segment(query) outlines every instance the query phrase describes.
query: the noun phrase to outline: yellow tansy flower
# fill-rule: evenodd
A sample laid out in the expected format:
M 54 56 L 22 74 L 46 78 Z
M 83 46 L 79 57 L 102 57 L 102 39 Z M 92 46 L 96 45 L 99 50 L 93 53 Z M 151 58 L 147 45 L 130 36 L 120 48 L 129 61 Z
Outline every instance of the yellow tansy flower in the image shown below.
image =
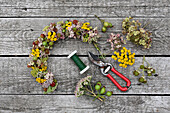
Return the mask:
M 46 79 L 36 78 L 36 81 L 39 83 L 43 83 L 47 80 Z
M 117 57 L 113 55 L 111 56 L 113 59 Z
M 68 22 L 66 25 L 66 26 L 67 31 L 69 26 L 70 28 L 72 26 L 72 22 Z
M 46 71 L 47 69 L 47 67 L 45 66 L 41 69 L 38 70 L 41 71 Z
M 35 69 L 35 67 L 30 67 L 33 69 Z
M 84 22 L 81 28 L 82 29 L 90 30 L 91 29 L 87 26 L 91 24 L 88 22 L 85 23 Z
M 135 59 L 132 59 L 132 62 L 135 62 Z
M 121 54 L 122 58 L 124 55 L 125 54 Z
M 124 60 L 121 60 L 122 63 L 124 63 Z
M 51 32 L 49 30 L 48 35 L 49 36 L 51 36 Z
M 114 60 L 117 60 L 117 58 L 114 58 Z
M 56 39 L 58 38 L 54 38 L 54 41 L 58 40 Z
M 40 51 L 39 53 L 39 49 L 33 50 L 35 49 L 32 49 L 32 53 L 30 53 L 34 56 L 35 56 L 39 57 Z
M 121 59 L 118 59 L 118 62 L 121 62 Z
M 123 56 L 121 56 L 120 58 L 122 61 L 123 57 Z
M 119 64 L 120 68 L 122 65 L 123 64 Z
M 122 53 L 125 51 L 122 49 L 121 52 Z

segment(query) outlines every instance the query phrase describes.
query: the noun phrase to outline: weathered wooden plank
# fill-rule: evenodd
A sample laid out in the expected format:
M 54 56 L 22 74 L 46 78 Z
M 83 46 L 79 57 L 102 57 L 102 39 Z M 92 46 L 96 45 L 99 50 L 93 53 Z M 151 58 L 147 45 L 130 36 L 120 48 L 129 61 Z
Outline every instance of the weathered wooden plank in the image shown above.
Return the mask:
M 47 25 L 52 22 L 55 22 L 70 19 L 68 18 L 17 18 L 11 18 L 5 19 L 7 18 L 1 18 L 0 21 L 0 32 L 1 36 L 0 41 L 0 54 L 3 55 L 7 54 L 8 56 L 9 54 L 13 55 L 17 54 L 28 55 L 30 51 L 32 46 L 32 42 L 42 33 L 41 30 Z M 137 47 L 129 42 L 127 45 L 127 47 L 132 49 L 137 54 L 149 54 L 154 55 L 152 54 L 166 55 L 170 54 L 170 50 L 169 52 L 170 47 L 169 43 L 170 39 L 170 32 L 169 27 L 170 23 L 170 19 L 166 18 L 162 18 L 158 19 L 152 18 L 146 19 L 142 18 L 138 20 L 145 24 L 146 24 L 148 20 L 151 24 L 147 27 L 153 34 L 153 47 L 149 50 L 144 50 L 139 47 Z M 81 51 L 80 54 L 86 54 L 86 52 L 90 50 L 94 52 L 95 52 L 94 46 L 90 45 L 90 46 L 86 44 L 79 41 L 75 41 L 73 40 L 71 41 L 67 41 L 61 44 L 56 44 L 54 48 L 58 48 L 60 49 L 55 49 L 51 51 L 51 54 L 59 55 L 62 54 L 68 54 L 73 50 L 78 49 L 76 50 Z M 117 33 L 121 33 L 121 23 L 123 19 L 124 18 L 106 18 L 106 21 L 112 22 L 115 27 L 111 29 L 108 30 L 108 33 L 112 32 Z M 83 22 L 84 21 L 90 21 L 92 24 L 92 26 L 96 26 L 100 29 L 101 28 L 101 24 L 100 23 L 97 19 L 93 18 L 71 18 L 73 19 L 77 19 Z M 103 49 L 107 49 L 106 54 L 110 49 L 111 48 L 107 45 L 101 45 Z M 102 34 L 102 36 L 107 38 L 107 34 Z M 103 38 L 101 42 L 103 43 L 103 40 L 106 40 L 106 38 Z M 72 47 L 69 46 L 72 45 Z
M 37 18 L 42 17 L 92 17 L 95 15 L 97 15 L 103 17 L 123 17 L 132 16 L 137 18 L 142 17 L 149 18 L 153 17 L 154 18 L 169 18 L 170 16 L 170 12 L 169 14 L 170 7 L 166 7 L 150 6 L 143 7 L 139 6 L 130 6 L 132 7 L 126 6 L 92 6 L 88 7 L 76 6 L 54 6 L 47 8 L 40 8 L 36 7 L 34 8 L 27 6 L 26 5 L 23 9 L 23 6 L 19 7 L 15 7 L 11 6 L 13 7 L 5 7 L 1 8 L 0 18 L 1 17 L 39 17 Z
M 161 97 L 157 96 L 113 96 L 107 99 L 105 103 L 102 103 L 97 100 L 95 101 L 87 97 L 83 97 L 77 98 L 73 95 L 52 95 L 48 96 L 38 95 L 1 95 L 0 98 L 1 103 L 0 104 L 0 112 L 7 113 L 11 112 L 14 113 L 23 112 L 50 113 L 56 112 L 59 113 L 67 112 L 72 113 L 95 113 L 93 112 L 101 113 L 105 112 L 110 113 L 122 113 L 126 112 L 131 113 L 138 113 L 151 112 L 168 113 L 170 110 L 170 97 L 166 96 Z
M 115 95 L 116 94 L 170 94 L 170 84 L 169 80 L 170 78 L 169 74 L 170 68 L 169 61 L 170 63 L 170 58 L 168 57 L 150 57 L 146 58 L 153 66 L 159 74 L 158 78 L 153 76 L 148 78 L 148 83 L 146 84 L 138 85 L 138 77 L 134 76 L 131 72 L 140 65 L 142 61 L 142 58 L 137 57 L 135 65 L 126 69 L 123 69 L 117 66 L 117 64 L 112 61 L 111 62 L 111 58 L 107 58 L 106 61 L 112 63 L 117 70 L 122 73 L 131 80 L 132 84 L 132 89 L 131 89 L 127 92 L 124 93 L 119 91 L 114 84 L 100 73 L 97 66 L 93 65 L 92 63 L 88 61 L 87 57 L 81 57 L 81 58 L 86 65 L 90 65 L 91 68 L 84 74 L 82 75 L 79 74 L 79 70 L 77 66 L 70 60 L 64 57 L 50 57 L 48 61 L 49 66 L 48 67 L 49 70 L 54 73 L 58 82 L 59 83 L 58 88 L 53 94 L 73 94 L 77 82 L 82 78 L 88 75 L 92 75 L 93 77 L 93 82 L 101 81 L 107 88 L 107 89 L 113 91 Z M 1 57 L 0 60 L 0 90 L 1 90 L 0 94 L 42 94 L 43 92 L 41 88 L 41 87 L 30 74 L 31 70 L 31 69 L 27 68 L 27 64 L 29 61 L 29 59 L 25 57 L 15 57 L 11 58 L 9 57 L 7 58 Z M 116 78 L 120 84 L 125 85 L 125 81 L 124 83 L 119 77 L 113 75 L 115 79 Z
M 101 1 L 95 0 L 50 0 L 46 1 L 42 0 L 37 1 L 33 0 L 25 0 L 19 1 L 21 0 L 14 0 L 16 1 L 11 0 L 5 1 L 1 0 L 0 2 L 1 2 L 0 6 L 3 7 L 20 7 L 40 8 L 50 8 L 60 6 L 92 6 L 170 6 L 169 1 L 170 0 L 120 0 L 122 1 L 116 0 L 99 0 Z

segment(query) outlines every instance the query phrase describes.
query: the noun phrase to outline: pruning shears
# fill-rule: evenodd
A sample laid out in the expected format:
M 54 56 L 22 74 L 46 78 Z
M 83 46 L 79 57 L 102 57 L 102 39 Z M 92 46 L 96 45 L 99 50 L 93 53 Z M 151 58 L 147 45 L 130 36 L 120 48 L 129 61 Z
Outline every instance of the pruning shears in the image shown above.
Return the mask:
M 90 52 L 88 52 L 89 57 L 90 61 L 94 63 L 95 65 L 99 66 L 100 70 L 102 74 L 110 79 L 118 88 L 119 89 L 122 91 L 126 91 L 130 88 L 131 84 L 131 81 L 123 75 L 116 70 L 110 63 L 105 63 L 102 61 L 101 60 L 99 57 Z M 122 87 L 109 73 L 110 70 L 121 78 L 125 81 L 127 82 L 125 83 L 127 83 L 125 87 Z

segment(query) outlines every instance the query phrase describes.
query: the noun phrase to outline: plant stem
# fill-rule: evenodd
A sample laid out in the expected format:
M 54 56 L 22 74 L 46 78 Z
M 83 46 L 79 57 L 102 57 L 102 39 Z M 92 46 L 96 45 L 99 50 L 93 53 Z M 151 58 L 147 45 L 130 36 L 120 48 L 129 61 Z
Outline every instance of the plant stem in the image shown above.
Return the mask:
M 100 19 L 97 15 L 93 15 L 97 18 L 99 19 L 97 20 L 100 20 L 103 25 L 104 21 L 105 20 Z
M 92 92 L 93 92 L 93 90 L 90 82 L 89 81 L 89 85 Z
M 144 55 L 143 58 L 142 63 L 144 66 L 145 57 Z M 142 70 L 142 76 L 145 77 L 144 74 L 144 67 Z
M 102 57 L 104 59 L 105 59 L 99 48 L 95 42 L 93 42 L 93 44 Z
M 86 87 L 86 91 L 91 92 L 89 93 L 93 94 L 93 96 L 98 98 L 99 100 L 103 102 L 103 101 L 100 97 L 96 97 L 98 96 L 92 91 L 91 91 L 87 88 Z
M 150 23 L 151 22 L 147 22 L 143 28 L 147 27 Z
M 92 95 L 85 93 L 85 95 L 94 97 L 96 96 Z
M 150 66 L 150 64 L 146 61 L 145 56 L 143 56 L 143 60 Z

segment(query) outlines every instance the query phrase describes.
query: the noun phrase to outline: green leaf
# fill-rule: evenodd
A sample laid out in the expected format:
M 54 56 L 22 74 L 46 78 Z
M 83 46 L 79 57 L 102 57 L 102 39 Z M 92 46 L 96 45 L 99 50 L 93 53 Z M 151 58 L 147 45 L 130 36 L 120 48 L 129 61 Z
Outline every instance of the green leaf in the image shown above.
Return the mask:
M 46 26 L 42 31 L 46 31 L 49 27 L 50 26 Z
M 58 83 L 55 83 L 57 84 L 53 87 L 49 86 L 46 93 L 44 90 L 44 94 L 47 94 L 54 91 L 57 87 L 58 85 Z
M 44 59 L 43 57 L 41 61 L 44 62 L 48 60 L 48 57 L 44 57 Z
M 63 23 L 63 21 L 60 21 L 56 23 L 58 24 L 58 25 Z
M 31 75 L 34 77 L 37 77 L 38 69 L 39 68 L 36 68 L 31 71 Z

